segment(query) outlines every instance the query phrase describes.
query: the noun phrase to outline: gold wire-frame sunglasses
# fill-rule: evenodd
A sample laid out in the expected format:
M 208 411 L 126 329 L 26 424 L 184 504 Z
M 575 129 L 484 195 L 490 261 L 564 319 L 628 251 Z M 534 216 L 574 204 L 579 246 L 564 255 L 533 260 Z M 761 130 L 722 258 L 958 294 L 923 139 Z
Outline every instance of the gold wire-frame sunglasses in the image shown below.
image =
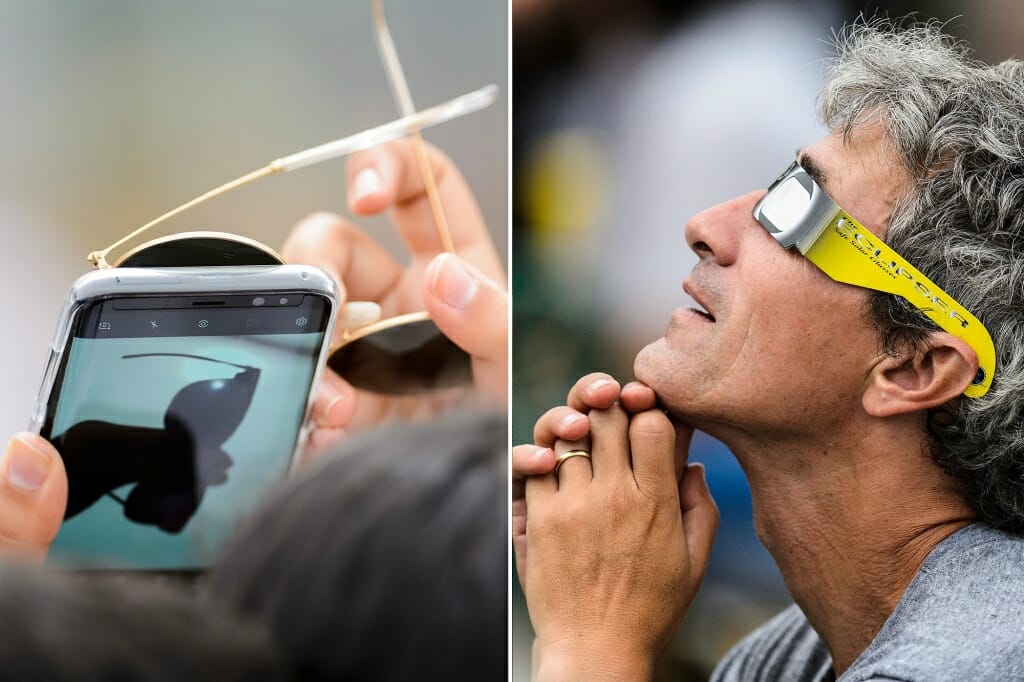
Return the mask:
M 107 260 L 110 253 L 152 228 L 204 202 L 265 177 L 315 165 L 409 135 L 435 224 L 444 252 L 456 252 L 420 130 L 485 108 L 497 99 L 498 87 L 492 84 L 425 110 L 416 112 L 393 41 L 381 0 L 371 0 L 377 45 L 401 118 L 359 133 L 285 156 L 209 191 L 148 222 L 103 249 L 90 253 L 87 258 L 98 270 L 113 267 L 184 267 L 238 265 L 279 265 L 285 262 L 277 251 L 253 239 L 224 232 L 196 231 L 168 235 L 148 241 L 123 252 L 112 264 Z M 330 350 L 327 365 L 355 387 L 379 393 L 396 394 L 418 393 L 467 383 L 472 377 L 467 354 L 442 334 L 425 310 L 388 318 L 345 332 Z

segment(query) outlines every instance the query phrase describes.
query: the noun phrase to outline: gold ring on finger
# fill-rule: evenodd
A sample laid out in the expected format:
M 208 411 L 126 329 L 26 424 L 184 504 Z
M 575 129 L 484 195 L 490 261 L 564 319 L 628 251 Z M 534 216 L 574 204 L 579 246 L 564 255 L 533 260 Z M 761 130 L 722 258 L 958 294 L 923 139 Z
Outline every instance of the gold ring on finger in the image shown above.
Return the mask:
M 560 468 L 565 461 L 574 457 L 584 457 L 590 460 L 592 456 L 591 453 L 585 450 L 577 449 L 564 452 L 557 456 L 554 472 L 556 477 Z

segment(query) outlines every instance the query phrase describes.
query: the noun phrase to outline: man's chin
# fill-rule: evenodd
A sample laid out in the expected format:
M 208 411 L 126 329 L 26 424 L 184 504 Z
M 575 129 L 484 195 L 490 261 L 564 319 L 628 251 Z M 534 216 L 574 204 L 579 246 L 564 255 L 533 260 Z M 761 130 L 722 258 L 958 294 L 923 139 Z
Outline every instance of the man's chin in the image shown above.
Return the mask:
M 661 346 L 665 343 L 665 339 L 662 337 L 648 344 L 637 353 L 634 360 L 633 370 L 635 378 L 650 387 L 658 394 L 659 379 L 661 374 L 657 369 L 659 365 L 658 358 L 662 353 L 659 352 Z
M 689 386 L 688 382 L 680 384 L 681 372 L 686 370 L 678 365 L 678 358 L 673 352 L 665 338 L 661 337 L 650 343 L 640 350 L 635 357 L 633 369 L 635 378 L 653 390 L 662 409 L 666 410 L 672 418 L 677 419 L 689 424 L 692 418 L 692 396 L 688 390 L 680 390 L 681 386 Z

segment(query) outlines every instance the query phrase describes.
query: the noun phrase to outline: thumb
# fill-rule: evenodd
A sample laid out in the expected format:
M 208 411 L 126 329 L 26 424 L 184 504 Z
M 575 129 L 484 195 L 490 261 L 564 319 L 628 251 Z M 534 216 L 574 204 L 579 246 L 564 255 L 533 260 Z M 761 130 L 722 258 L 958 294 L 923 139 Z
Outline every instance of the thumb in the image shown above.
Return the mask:
M 433 259 L 426 269 L 424 287 L 424 303 L 433 320 L 444 334 L 472 357 L 474 381 L 478 389 L 498 403 L 504 403 L 507 399 L 508 318 L 509 298 L 505 290 L 467 262 L 454 254 L 442 253 Z
M 64 516 L 67 500 L 67 479 L 62 459 L 54 447 L 39 435 L 21 432 L 10 440 L 0 466 L 0 552 L 37 561 L 43 559 L 59 529 Z
M 719 511 L 707 484 L 705 467 L 700 462 L 687 465 L 682 481 L 679 486 L 681 511 L 685 537 L 693 577 L 702 577 L 710 557 L 711 550 L 720 519 Z

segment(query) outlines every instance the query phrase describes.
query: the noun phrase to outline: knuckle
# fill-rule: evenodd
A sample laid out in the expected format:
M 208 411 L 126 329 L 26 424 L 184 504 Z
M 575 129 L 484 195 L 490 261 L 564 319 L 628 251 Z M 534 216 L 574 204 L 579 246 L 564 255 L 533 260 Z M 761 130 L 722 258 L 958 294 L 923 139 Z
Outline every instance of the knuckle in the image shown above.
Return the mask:
M 666 415 L 659 410 L 649 410 L 639 413 L 634 416 L 630 423 L 629 430 L 631 436 L 666 436 L 674 433 L 672 425 Z
M 603 429 L 614 429 L 621 433 L 625 432 L 630 419 L 627 414 L 617 402 L 609 407 L 591 412 L 591 418 Z
M 616 486 L 607 490 L 603 498 L 603 505 L 605 513 L 614 518 L 620 517 L 626 514 L 633 504 L 627 492 L 620 487 Z
M 588 520 L 590 516 L 588 506 L 582 496 L 572 497 L 572 499 L 562 506 L 561 512 L 557 517 L 557 523 L 568 530 L 581 528 Z
M 311 214 L 299 222 L 293 232 L 293 235 L 312 236 L 319 236 L 330 235 L 338 231 L 344 225 L 344 221 L 339 215 L 325 211 L 318 211 Z
M 326 242 L 336 238 L 343 233 L 346 222 L 339 216 L 330 212 L 320 211 L 309 215 L 302 219 L 293 227 L 286 240 L 282 249 L 283 255 L 289 259 L 300 256 L 315 255 Z

